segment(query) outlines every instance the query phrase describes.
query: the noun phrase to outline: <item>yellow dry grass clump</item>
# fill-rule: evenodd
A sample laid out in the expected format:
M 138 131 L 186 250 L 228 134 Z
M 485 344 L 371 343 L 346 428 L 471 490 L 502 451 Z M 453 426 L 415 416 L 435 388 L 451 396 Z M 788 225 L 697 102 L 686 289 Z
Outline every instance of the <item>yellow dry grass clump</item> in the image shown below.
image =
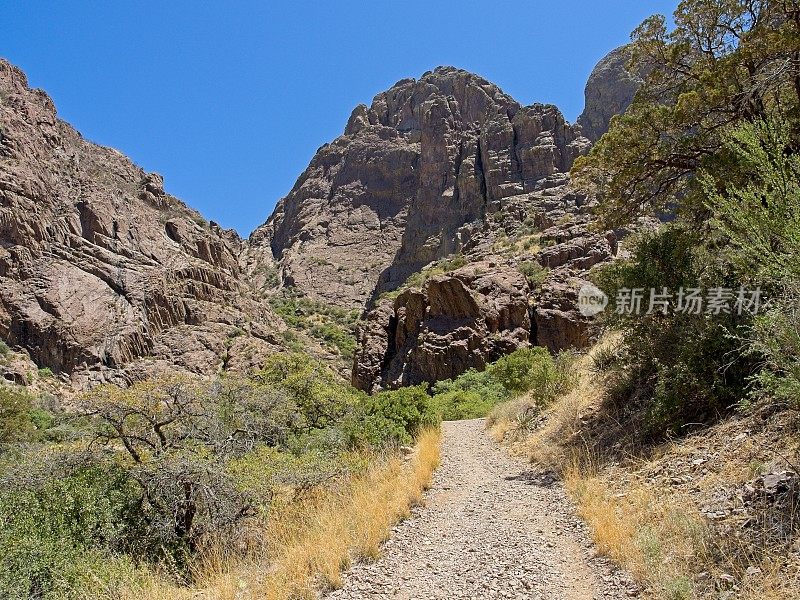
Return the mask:
M 123 594 L 123 600 L 182 600 L 186 599 L 221 600 L 275 600 L 313 598 L 319 588 L 335 588 L 341 585 L 341 572 L 354 560 L 370 560 L 379 557 L 381 543 L 389 537 L 392 527 L 397 521 L 409 516 L 411 507 L 423 502 L 423 493 L 430 485 L 433 472 L 439 463 L 441 433 L 431 428 L 419 436 L 413 453 L 405 459 L 396 456 L 377 462 L 364 474 L 298 502 L 287 503 L 272 510 L 261 531 L 254 532 L 263 538 L 260 550 L 245 558 L 226 559 L 222 552 L 207 551 L 205 562 L 198 568 L 196 584 L 190 588 L 179 588 L 154 578 Z
M 588 524 L 599 552 L 626 568 L 643 587 L 643 597 L 681 600 L 709 598 L 725 591 L 724 587 L 714 590 L 732 574 L 736 575 L 736 586 L 727 597 L 747 600 L 800 598 L 800 569 L 795 558 L 769 547 L 762 548 L 755 554 L 741 551 L 739 538 L 722 536 L 697 509 L 714 490 L 741 484 L 754 475 L 747 459 L 748 442 L 729 452 L 727 441 L 743 426 L 723 423 L 690 437 L 638 452 L 613 450 L 598 441 L 596 427 L 607 427 L 610 422 L 591 419 L 601 410 L 606 394 L 605 379 L 594 370 L 595 358 L 618 346 L 620 337 L 606 336 L 591 350 L 574 361 L 578 384 L 540 414 L 530 410 L 531 403 L 524 395 L 496 409 L 487 421 L 493 436 L 507 444 L 512 452 L 529 457 L 531 462 L 560 474 L 580 516 Z M 714 446 L 722 449 L 720 460 L 688 486 L 672 485 L 673 462 L 685 464 Z M 625 436 L 625 427 L 619 427 L 619 436 Z

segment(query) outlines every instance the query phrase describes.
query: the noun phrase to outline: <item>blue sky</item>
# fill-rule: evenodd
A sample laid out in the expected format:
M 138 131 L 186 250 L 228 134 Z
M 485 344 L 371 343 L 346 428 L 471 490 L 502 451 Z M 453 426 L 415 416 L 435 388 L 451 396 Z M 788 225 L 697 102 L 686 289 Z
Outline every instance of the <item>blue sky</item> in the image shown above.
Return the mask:
M 608 51 L 628 41 L 631 30 L 651 13 L 670 13 L 678 1 L 590 0 L 529 1 L 409 0 L 402 2 L 295 2 L 217 1 L 83 1 L 3 0 L 0 4 L 0 55 L 26 70 L 32 86 L 47 89 L 63 117 L 89 139 L 119 149 L 147 170 L 163 173 L 167 190 L 219 223 L 246 235 L 269 216 L 277 200 L 288 192 L 318 147 L 340 135 L 352 108 L 405 77 L 416 77 L 438 65 L 455 65 L 486 77 L 524 104 L 546 102 L 557 104 L 572 122 L 583 108 L 583 86 L 594 64 Z

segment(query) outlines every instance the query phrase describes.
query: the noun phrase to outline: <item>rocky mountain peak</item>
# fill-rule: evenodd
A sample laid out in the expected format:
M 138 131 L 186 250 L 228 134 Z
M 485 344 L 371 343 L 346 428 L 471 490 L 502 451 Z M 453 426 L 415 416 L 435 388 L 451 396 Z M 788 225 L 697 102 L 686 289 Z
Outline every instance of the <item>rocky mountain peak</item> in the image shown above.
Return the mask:
M 608 129 L 611 118 L 615 115 L 623 113 L 631 103 L 642 82 L 640 75 L 629 70 L 632 50 L 631 45 L 625 45 L 614 50 L 600 60 L 591 73 L 585 88 L 585 109 L 576 122 L 581 126 L 583 134 L 593 142 L 597 141 Z
M 353 111 L 345 131 L 345 135 L 352 135 L 371 125 L 379 125 L 393 128 L 401 133 L 417 137 L 423 129 L 425 114 L 431 110 L 432 105 L 438 102 L 457 119 L 467 126 L 480 127 L 494 114 L 500 113 L 513 114 L 519 109 L 520 105 L 496 86 L 479 76 L 464 70 L 449 66 L 441 66 L 426 73 L 419 79 L 402 79 L 388 90 L 377 95 L 370 106 L 360 105 Z
M 394 289 L 422 266 L 460 250 L 474 228 L 499 207 L 503 198 L 536 190 L 548 176 L 567 172 L 576 157 L 589 149 L 589 141 L 580 135 L 580 130 L 566 122 L 557 107 L 539 104 L 523 107 L 495 85 L 474 74 L 452 67 L 439 67 L 417 79 L 404 79 L 375 97 L 371 105 L 355 107 L 342 136 L 320 149 L 286 198 L 282 199 L 266 224 L 255 231 L 250 240 L 255 252 L 260 247 L 265 262 L 279 260 L 282 282 L 314 298 L 348 308 L 368 305 L 381 291 Z

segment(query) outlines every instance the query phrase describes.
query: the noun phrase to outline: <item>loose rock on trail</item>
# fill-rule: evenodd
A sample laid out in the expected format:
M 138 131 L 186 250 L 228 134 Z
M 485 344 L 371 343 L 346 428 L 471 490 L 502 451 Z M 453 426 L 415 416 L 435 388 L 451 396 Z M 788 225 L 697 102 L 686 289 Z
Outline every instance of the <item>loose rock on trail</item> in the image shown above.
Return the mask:
M 391 598 L 404 599 L 455 598 L 518 598 L 550 600 L 586 600 L 608 598 L 626 598 L 637 594 L 635 586 L 625 574 L 614 569 L 608 561 L 595 557 L 585 526 L 575 515 L 559 482 L 549 475 L 533 473 L 530 465 L 505 453 L 486 433 L 483 419 L 443 423 L 442 461 L 426 498 L 426 506 L 415 511 L 412 517 L 396 526 L 378 562 L 356 564 L 344 575 L 342 588 L 326 595 L 331 599 Z

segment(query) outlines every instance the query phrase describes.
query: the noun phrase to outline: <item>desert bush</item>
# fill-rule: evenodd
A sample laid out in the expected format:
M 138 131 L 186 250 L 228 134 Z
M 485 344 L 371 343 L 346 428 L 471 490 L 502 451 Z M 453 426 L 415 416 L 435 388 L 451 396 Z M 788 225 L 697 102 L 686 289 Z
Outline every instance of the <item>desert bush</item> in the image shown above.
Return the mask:
M 685 432 L 685 424 L 711 421 L 735 405 L 745 393 L 749 378 L 756 370 L 756 359 L 743 355 L 736 336 L 745 332 L 752 318 L 748 313 L 707 315 L 704 306 L 700 313 L 648 311 L 647 300 L 643 301 L 639 314 L 619 313 L 615 305 L 616 291 L 623 289 L 659 290 L 666 285 L 674 292 L 680 289 L 725 287 L 735 289 L 740 285 L 719 253 L 712 253 L 700 238 L 700 233 L 686 223 L 678 221 L 641 235 L 631 243 L 632 253 L 629 259 L 617 261 L 593 273 L 594 282 L 611 297 L 610 307 L 604 314 L 605 323 L 622 331 L 622 343 L 612 368 L 607 371 L 611 401 L 622 404 L 632 402 L 646 413 L 646 435 L 654 437 Z
M 529 392 L 539 405 L 544 406 L 559 394 L 568 390 L 572 383 L 572 378 L 569 367 L 569 360 L 567 356 L 554 359 L 546 349 L 541 347 L 520 349 L 503 357 L 487 367 L 487 371 L 490 376 L 510 392 L 514 394 Z
M 328 367 L 304 354 L 298 353 L 278 353 L 267 358 L 261 371 L 256 374 L 254 380 L 262 384 L 283 392 L 289 401 L 296 406 L 301 420 L 297 426 L 299 430 L 309 431 L 313 429 L 320 429 L 333 424 L 346 413 L 348 407 L 353 405 L 358 395 L 356 391 L 340 382 Z
M 433 402 L 436 412 L 443 420 L 453 420 L 483 417 L 496 405 L 510 398 L 510 392 L 487 371 L 478 371 L 474 369 L 470 369 L 454 379 L 437 382 L 432 389 L 434 395 Z
M 419 385 L 402 388 L 396 390 L 380 392 L 364 399 L 364 412 L 373 418 L 376 426 L 388 433 L 388 439 L 403 443 L 409 443 L 413 437 L 425 428 L 435 425 L 438 421 L 430 396 L 425 385 Z
M 759 286 L 769 301 L 767 309 L 759 313 L 737 338 L 747 354 L 763 362 L 763 366 L 753 378 L 755 385 L 750 395 L 758 397 L 771 396 L 779 401 L 797 405 L 800 389 L 800 319 L 797 308 L 800 297 L 800 268 L 797 261 L 800 245 L 800 158 L 794 149 L 796 145 L 796 127 L 787 119 L 774 116 L 767 119 L 742 124 L 728 133 L 724 146 L 736 177 L 715 175 L 711 169 L 701 174 L 706 197 L 706 206 L 712 214 L 714 227 L 726 240 L 724 251 L 733 271 L 753 287 Z
M 462 390 L 453 390 L 435 395 L 433 400 L 435 409 L 443 420 L 456 420 L 476 418 L 486 416 L 491 409 L 497 404 L 492 400 L 474 391 Z
M 538 263 L 534 261 L 523 261 L 518 266 L 519 271 L 525 276 L 529 284 L 532 289 L 538 289 L 543 284 L 547 277 L 549 270 Z
M 54 453 L 19 455 L 16 469 L 5 469 L 0 476 L 3 491 L 0 498 L 0 598 L 82 598 L 81 593 L 76 591 L 86 576 L 86 565 L 105 562 L 121 564 L 127 561 L 120 553 L 124 540 L 130 539 L 129 528 L 134 524 L 138 501 L 132 482 L 123 469 L 114 463 L 79 453 Z
M 436 395 L 457 391 L 474 392 L 485 398 L 493 404 L 507 400 L 511 392 L 492 376 L 489 370 L 479 371 L 475 369 L 469 369 L 453 380 L 445 380 L 435 383 L 432 388 L 433 393 Z
M 31 411 L 33 407 L 33 398 L 23 390 L 7 385 L 0 385 L 0 444 L 29 439 L 35 431 L 35 425 L 31 417 Z
M 569 355 L 554 357 L 543 347 L 520 349 L 490 364 L 481 372 L 471 369 L 454 379 L 438 382 L 433 387 L 433 405 L 440 418 L 451 420 L 484 417 L 496 406 L 526 391 L 530 400 L 541 409 L 557 396 L 567 391 L 574 384 Z

